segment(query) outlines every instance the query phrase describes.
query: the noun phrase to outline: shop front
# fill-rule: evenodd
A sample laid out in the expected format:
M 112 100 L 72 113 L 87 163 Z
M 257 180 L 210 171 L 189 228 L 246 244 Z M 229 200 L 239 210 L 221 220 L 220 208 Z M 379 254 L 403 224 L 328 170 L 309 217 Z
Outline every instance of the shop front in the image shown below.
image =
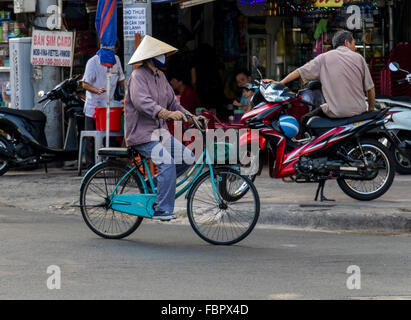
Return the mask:
M 205 3 L 183 9 L 173 1 L 160 1 L 168 3 L 157 4 L 153 3 L 153 36 L 173 45 L 192 56 L 205 44 L 211 47 L 217 58 L 219 71 L 222 76 L 225 103 L 232 113 L 233 108 L 231 104 L 238 94 L 235 78 L 236 71 L 243 69 L 251 71 L 253 77 L 258 77 L 252 65 L 252 56 L 258 56 L 264 77 L 280 80 L 287 74 L 324 52 L 332 49 L 331 41 L 334 33 L 342 29 L 352 30 L 356 41 L 357 52 L 364 56 L 369 64 L 375 65 L 381 62 L 392 47 L 395 39 L 392 39 L 390 31 L 394 28 L 390 21 L 390 3 L 395 4 L 397 9 L 402 5 L 401 1 L 326 0 L 225 0 Z M 290 84 L 296 89 L 299 83 Z
M 365 57 L 369 64 L 373 58 L 379 58 L 384 56 L 388 49 L 389 18 L 385 1 L 363 1 L 357 0 L 341 1 L 305 1 L 301 0 L 287 1 L 261 1 L 261 8 L 258 12 L 259 18 L 254 17 L 256 6 L 254 1 L 240 0 L 242 12 L 249 16 L 248 40 L 249 56 L 258 55 L 265 71 L 265 76 L 276 79 L 280 79 L 290 72 L 322 53 L 332 49 L 331 39 L 334 33 L 339 30 L 347 29 L 353 32 L 356 43 L 357 51 Z M 250 67 L 250 59 L 248 59 L 248 67 Z M 326 2 L 328 6 L 323 6 Z
M 1 0 L 0 3 L 0 94 L 0 106 L 9 106 L 11 99 L 10 70 L 10 40 L 30 36 L 30 30 L 28 27 L 28 22 L 27 17 L 23 14 L 14 14 L 14 5 L 13 1 L 7 1 Z
M 331 40 L 335 31 L 342 29 L 351 29 L 356 40 L 358 52 L 363 55 L 371 66 L 378 65 L 397 42 L 408 40 L 409 29 L 400 26 L 411 19 L 406 16 L 410 6 L 407 1 L 315 0 L 249 0 L 187 1 L 151 0 L 150 11 L 146 10 L 145 27 L 140 35 L 149 34 L 178 48 L 188 57 L 187 62 L 191 68 L 196 55 L 206 46 L 210 49 L 216 61 L 214 65 L 221 77 L 224 102 L 230 108 L 231 103 L 238 93 L 236 86 L 235 75 L 237 71 L 244 68 L 252 71 L 252 76 L 257 76 L 251 65 L 253 56 L 258 56 L 264 77 L 279 79 L 318 55 L 331 49 Z M 74 54 L 71 68 L 61 68 L 64 79 L 73 74 L 82 74 L 88 59 L 98 51 L 97 37 L 95 29 L 95 14 L 98 1 L 72 0 L 63 0 L 63 29 L 74 33 Z M 13 1 L 0 0 L 0 79 L 2 91 L 9 77 L 10 63 L 8 38 L 30 35 L 34 14 L 14 14 Z M 128 56 L 125 50 L 135 50 L 133 30 L 125 28 L 126 22 L 135 22 L 136 18 L 124 15 L 125 9 L 130 1 L 117 1 L 119 51 L 117 53 L 125 70 Z M 394 4 L 393 10 L 390 4 Z

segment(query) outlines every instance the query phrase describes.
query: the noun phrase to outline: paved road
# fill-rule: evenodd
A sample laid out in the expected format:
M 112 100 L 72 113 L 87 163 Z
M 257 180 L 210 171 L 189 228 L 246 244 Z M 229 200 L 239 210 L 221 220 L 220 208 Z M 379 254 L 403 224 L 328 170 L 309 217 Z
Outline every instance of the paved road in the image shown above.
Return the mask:
M 319 228 L 330 230 L 350 230 L 411 232 L 411 200 L 409 193 L 411 182 L 411 175 L 397 175 L 392 186 L 385 195 L 374 201 L 365 202 L 354 200 L 343 193 L 335 181 L 326 182 L 326 196 L 337 200 L 336 202 L 326 203 L 319 203 L 313 201 L 317 185 L 307 184 L 285 183 L 281 180 L 269 178 L 266 167 L 261 175 L 255 182 L 261 201 L 261 212 L 259 223 L 302 227 Z M 11 171 L 1 177 L 2 185 L 8 187 L 1 190 L 0 205 L 9 206 L 28 210 L 63 214 L 80 213 L 78 206 L 81 177 L 78 177 L 76 172 L 52 168 L 47 175 L 44 170 L 26 171 Z M 176 200 L 176 214 L 186 218 L 186 200 L 183 196 Z
M 411 298 L 411 237 L 404 235 L 389 236 L 384 235 L 319 232 L 265 228 L 256 228 L 249 237 L 239 244 L 231 247 L 218 247 L 207 244 L 197 237 L 188 225 L 146 222 L 126 240 L 112 241 L 99 238 L 89 230 L 78 215 L 63 215 L 22 211 L 16 208 L 0 207 L 0 299 L 341 299 L 364 298 Z M 361 278 L 361 290 L 348 290 L 346 284 L 348 277 L 347 268 L 352 265 L 360 266 Z M 49 290 L 46 285 L 48 277 L 56 274 L 47 274 L 46 270 L 49 265 L 57 265 L 61 271 L 61 289 Z

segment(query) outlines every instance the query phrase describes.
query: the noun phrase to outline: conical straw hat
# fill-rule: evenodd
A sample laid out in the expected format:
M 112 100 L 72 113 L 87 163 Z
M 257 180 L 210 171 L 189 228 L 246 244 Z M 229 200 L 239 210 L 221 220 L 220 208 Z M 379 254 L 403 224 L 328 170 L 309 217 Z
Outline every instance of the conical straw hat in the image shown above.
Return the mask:
M 164 54 L 172 54 L 178 51 L 178 49 L 171 46 L 167 44 L 148 35 L 145 35 L 141 43 L 136 50 L 130 60 L 128 64 L 130 65 L 140 63 L 145 60 Z

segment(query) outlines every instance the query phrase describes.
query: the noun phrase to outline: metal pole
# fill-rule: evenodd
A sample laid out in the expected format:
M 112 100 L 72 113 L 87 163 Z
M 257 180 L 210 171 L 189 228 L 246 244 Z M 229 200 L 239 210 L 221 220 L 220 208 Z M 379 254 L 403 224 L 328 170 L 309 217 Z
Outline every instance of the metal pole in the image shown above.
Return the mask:
M 50 102 L 44 111 L 47 117 L 47 121 L 45 131 L 46 136 L 49 147 L 56 148 L 61 148 L 62 144 L 62 130 L 61 103 L 58 101 Z M 61 76 L 60 67 L 48 66 L 40 66 L 39 69 L 38 76 L 34 79 L 33 83 L 35 94 L 34 101 L 38 100 L 36 93 L 41 90 L 47 92 L 53 89 L 57 84 L 61 82 L 62 77 Z M 37 1 L 37 7 L 35 23 L 37 26 L 47 28 L 47 19 L 49 15 L 47 12 L 48 7 L 52 5 L 58 5 L 59 1 L 57 0 L 44 0 L 40 1 Z M 41 107 L 35 104 L 35 109 L 41 109 Z
M 363 54 L 365 60 L 366 57 L 366 40 L 365 42 L 366 36 L 366 21 L 364 20 L 362 21 L 363 29 Z
M 283 38 L 285 42 L 286 40 L 286 32 L 285 28 L 286 28 L 285 24 L 285 20 L 283 18 L 282 22 L 283 34 Z M 284 55 L 283 59 L 284 59 L 283 63 L 284 71 L 283 69 L 283 74 L 286 75 L 287 73 L 286 59 L 286 55 Z
M 391 1 L 389 4 L 389 41 L 389 50 L 391 51 L 394 47 L 394 40 L 393 17 L 393 6 Z
M 382 57 L 385 57 L 385 21 L 386 20 L 382 19 L 382 24 L 381 28 L 382 36 Z
M 107 68 L 107 82 L 106 95 L 107 93 L 106 102 L 106 146 L 108 149 L 109 145 L 110 131 L 109 125 L 110 123 L 110 106 L 111 86 L 111 68 Z
M 146 30 L 146 34 L 141 34 L 141 39 L 147 34 L 152 35 L 152 0 L 147 0 L 144 2 L 137 2 L 134 0 L 123 0 L 123 7 L 124 13 L 134 8 L 144 8 L 145 10 Z M 128 62 L 133 54 L 135 50 L 135 35 L 128 35 L 124 37 L 124 71 L 126 79 L 126 83 L 129 78 L 133 70 L 133 66 L 128 65 Z M 124 14 L 124 18 L 128 15 Z
M 74 60 L 74 56 L 76 47 L 76 30 L 74 30 L 73 38 L 72 49 L 72 57 L 70 71 L 70 79 L 73 75 Z

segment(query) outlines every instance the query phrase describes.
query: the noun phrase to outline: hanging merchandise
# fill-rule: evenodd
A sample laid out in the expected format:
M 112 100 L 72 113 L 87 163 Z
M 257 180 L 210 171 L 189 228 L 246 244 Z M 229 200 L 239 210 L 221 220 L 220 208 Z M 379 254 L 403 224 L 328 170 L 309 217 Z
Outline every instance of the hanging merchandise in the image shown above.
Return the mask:
M 237 6 L 241 13 L 246 16 L 262 16 L 266 15 L 267 0 L 237 0 Z
M 323 33 L 327 33 L 327 31 L 328 19 L 321 19 L 317 25 L 314 35 L 314 39 L 316 40 L 320 38 L 320 37 Z
M 277 56 L 286 56 L 286 45 L 284 35 L 284 29 L 281 27 L 277 34 Z
M 314 53 L 314 57 L 320 55 L 320 54 L 325 52 L 329 50 L 326 49 L 328 48 L 324 46 L 324 42 L 325 44 L 328 40 L 328 36 L 327 33 L 323 33 L 316 41 L 316 43 Z
M 4 82 L 3 82 L 1 90 L 2 92 L 2 98 L 5 107 L 8 107 L 11 101 L 11 91 L 10 82 L 8 81 Z
M 289 1 L 283 0 L 269 0 L 266 11 L 266 15 L 271 16 L 282 16 L 280 17 L 288 16 L 292 16 L 292 5 Z
M 326 1 L 317 0 L 314 2 L 310 0 L 293 1 L 287 0 L 286 3 L 293 15 L 309 14 L 316 18 L 326 17 L 329 13 L 334 11 L 339 12 L 344 11 L 348 6 L 353 4 L 361 6 L 365 4 L 371 8 L 371 10 L 378 10 L 378 5 L 379 7 L 381 1 L 346 1 L 344 0 L 342 6 L 341 3 L 343 2 L 338 2 L 338 7 L 332 6 L 332 0 L 327 0 L 331 2 L 324 3 Z M 334 0 L 336 6 L 337 5 L 336 0 Z
M 1 42 L 5 43 L 8 43 L 9 42 L 8 38 L 9 40 L 8 32 L 9 26 L 8 22 L 4 22 L 2 23 L 3 29 L 3 41 Z
M 226 57 L 236 57 L 240 56 L 240 45 L 239 40 L 240 36 L 238 32 L 238 16 L 236 12 L 231 11 L 226 14 L 224 18 L 223 45 L 223 55 Z
M 265 66 L 265 70 L 267 67 L 267 44 L 265 39 L 261 40 L 260 39 L 258 53 L 258 58 L 262 66 Z

